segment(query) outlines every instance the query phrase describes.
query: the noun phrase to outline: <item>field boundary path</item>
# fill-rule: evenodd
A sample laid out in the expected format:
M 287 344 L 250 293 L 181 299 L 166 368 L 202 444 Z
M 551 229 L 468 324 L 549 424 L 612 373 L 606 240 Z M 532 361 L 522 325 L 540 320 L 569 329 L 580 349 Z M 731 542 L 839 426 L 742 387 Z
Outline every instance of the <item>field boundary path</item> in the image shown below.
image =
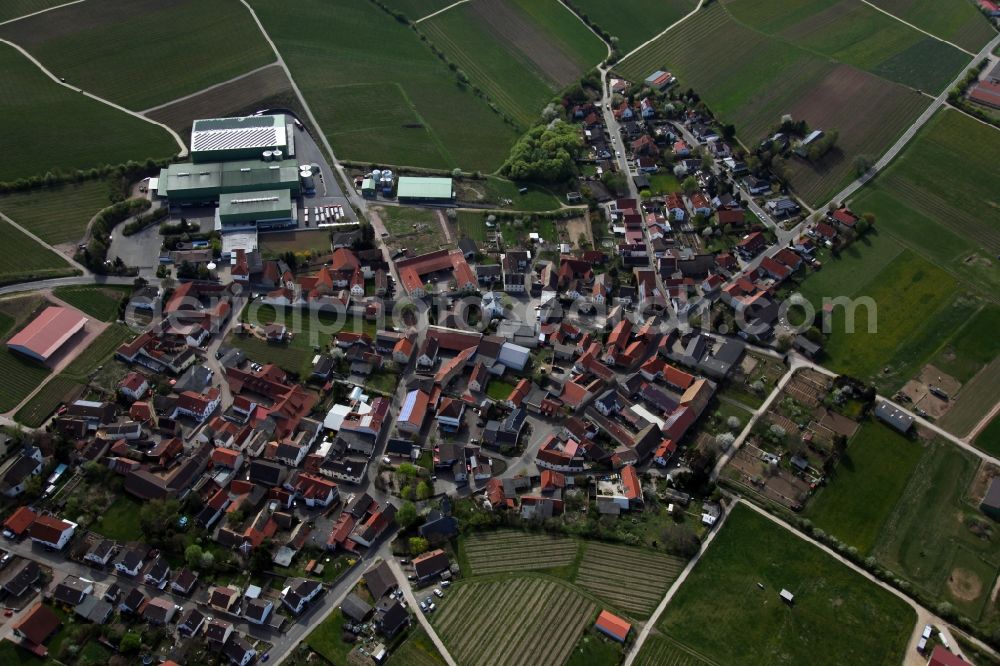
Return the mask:
M 644 42 L 621 57 L 616 64 L 619 64 L 661 37 L 666 34 L 674 28 L 687 20 L 700 10 L 706 0 L 700 0 L 694 9 L 648 40 Z
M 906 649 L 903 662 L 904 666 L 925 666 L 926 659 L 916 650 L 924 626 L 930 623 L 947 636 L 951 649 L 955 654 L 964 658 L 964 655 L 950 631 L 948 623 L 897 589 L 881 580 L 824 544 L 803 533 L 782 519 L 749 501 L 741 497 L 737 501 L 799 538 L 818 548 L 834 559 L 905 602 L 915 611 L 917 616 L 915 625 Z M 973 637 L 967 636 L 969 640 L 989 654 L 996 656 L 995 651 Z
M 455 7 L 470 1 L 468 0 L 459 0 L 451 4 L 414 21 L 414 24 L 417 24 L 426 20 L 430 19 Z
M 0 211 L 0 219 L 10 224 L 15 228 L 45 248 L 55 253 L 61 258 L 68 262 L 74 268 L 83 271 L 85 275 L 90 272 L 88 269 L 70 257 L 61 252 L 53 246 L 40 238 L 29 230 L 16 222 L 5 214 Z
M 946 104 L 949 91 L 964 79 L 967 71 L 978 64 L 981 60 L 990 56 L 992 52 L 1000 42 L 1000 33 L 981 49 L 948 86 L 944 89 L 883 156 L 878 160 L 868 172 L 853 181 L 845 188 L 831 199 L 831 203 L 844 202 L 866 184 L 870 181 L 892 161 L 936 112 L 941 107 Z
M 706 539 L 701 544 L 699 550 L 687 564 L 680 574 L 670 586 L 654 612 L 645 623 L 637 639 L 630 649 L 623 666 L 631 666 L 639 653 L 643 644 L 655 626 L 660 616 L 688 576 L 700 560 L 724 525 L 729 515 L 730 510 L 724 510 L 721 518 L 713 528 Z
M 612 56 L 612 47 L 610 43 L 606 42 L 602 36 L 598 33 L 596 29 L 589 24 L 567 4 L 562 0 L 557 1 L 571 14 L 578 20 L 603 43 L 605 44 L 607 51 L 605 62 Z M 598 63 L 597 67 L 599 68 L 602 63 Z
M 953 47 L 965 53 L 970 56 L 975 57 L 975 54 L 955 44 L 929 32 L 905 20 L 874 4 L 868 0 L 861 0 L 862 3 L 874 9 L 899 22 L 938 41 Z
M 997 402 L 986 415 L 982 417 L 978 423 L 965 435 L 964 440 L 970 443 L 980 434 L 1000 411 L 1000 402 Z
M 27 18 L 65 7 L 83 2 L 85 0 L 73 0 L 69 2 L 39 10 L 20 16 L 16 17 L 0 22 L 0 26 L 6 25 Z
M 442 657 L 449 666 L 458 666 L 423 612 L 419 610 L 419 603 L 409 584 L 407 577 L 396 560 L 390 556 L 385 560 L 391 569 L 399 587 L 403 592 L 411 609 L 421 625 L 438 650 Z
M 218 88 L 238 81 L 258 73 L 271 67 L 279 66 L 279 62 L 275 61 L 259 67 L 221 82 L 209 86 L 197 91 L 172 100 L 156 106 L 145 109 L 139 112 L 144 115 L 164 108 L 190 99 L 211 91 Z
M 121 112 L 139 119 L 143 121 L 160 127 L 169 133 L 179 147 L 178 157 L 186 157 L 188 153 L 187 146 L 178 134 L 171 128 L 166 125 L 120 105 L 79 88 L 63 82 L 26 50 L 19 45 L 4 39 L 0 39 L 0 43 L 3 43 L 14 48 L 57 84 L 108 106 Z

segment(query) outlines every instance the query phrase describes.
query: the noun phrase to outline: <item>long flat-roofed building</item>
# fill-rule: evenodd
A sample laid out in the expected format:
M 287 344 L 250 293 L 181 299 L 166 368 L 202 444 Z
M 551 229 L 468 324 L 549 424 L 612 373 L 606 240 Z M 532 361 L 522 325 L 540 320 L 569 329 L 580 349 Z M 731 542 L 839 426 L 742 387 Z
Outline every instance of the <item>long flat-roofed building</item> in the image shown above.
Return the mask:
M 192 127 L 191 138 L 191 158 L 194 163 L 262 158 L 265 150 L 278 158 L 294 156 L 293 130 L 284 114 L 205 119 L 195 120 Z
M 41 313 L 35 319 L 7 341 L 7 346 L 13 350 L 40 361 L 45 362 L 73 336 L 83 328 L 88 320 L 79 312 L 70 308 L 55 306 L 50 306 Z
M 452 179 L 445 177 L 421 177 L 401 176 L 398 180 L 397 197 L 401 202 L 448 203 L 452 202 L 455 197 Z
M 251 192 L 276 189 L 288 189 L 293 196 L 298 194 L 300 186 L 298 165 L 294 160 L 271 161 L 255 160 L 241 160 L 233 162 L 189 163 L 172 164 L 161 170 L 157 183 L 157 194 L 174 202 L 205 202 L 217 200 L 221 194 Z
M 232 230 L 254 228 L 263 229 L 295 226 L 297 222 L 297 207 L 293 201 L 289 190 L 269 190 L 220 194 L 216 228 L 228 231 Z

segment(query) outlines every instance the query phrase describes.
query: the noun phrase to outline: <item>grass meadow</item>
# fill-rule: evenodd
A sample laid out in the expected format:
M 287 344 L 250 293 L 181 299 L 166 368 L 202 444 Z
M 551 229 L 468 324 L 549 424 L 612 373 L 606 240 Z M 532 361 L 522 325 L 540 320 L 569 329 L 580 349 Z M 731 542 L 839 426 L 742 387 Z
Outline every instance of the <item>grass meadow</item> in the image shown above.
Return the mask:
M 422 42 L 416 32 L 369 4 L 344 1 L 305 0 L 292 5 L 276 0 L 250 0 L 253 7 L 280 50 L 329 141 L 342 159 L 398 165 L 492 171 L 501 165 L 517 133 L 467 87 L 459 84 L 454 73 Z M 336 30 L 338 25 L 351 25 L 351 30 Z
M 869 553 L 880 536 L 882 526 L 894 509 L 924 452 L 922 445 L 901 435 L 887 426 L 869 419 L 853 437 L 836 468 L 826 483 L 809 502 L 805 515 L 819 528 L 834 535 L 865 554 Z
M 697 3 L 692 0 L 631 0 L 627 2 L 608 2 L 604 0 L 572 0 L 572 4 L 582 14 L 587 16 L 596 25 L 618 39 L 619 49 L 624 53 L 630 51 L 657 34 L 695 8 Z
M 992 419 L 989 423 L 978 435 L 974 441 L 975 445 L 993 456 L 1000 456 L 1000 415 Z
M 275 57 L 248 12 L 238 0 L 179 0 L 167 3 L 150 0 L 103 0 L 99 3 L 79 3 L 1 28 L 0 35 L 22 46 L 69 83 L 134 110 L 146 109 L 200 90 L 274 61 Z
M 88 180 L 81 183 L 75 183 L 0 196 L 0 210 L 17 223 L 48 243 L 55 244 L 72 242 L 76 243 L 84 237 L 88 223 L 97 212 L 111 204 L 108 182 L 103 180 Z
M 0 109 L 0 121 L 4 126 L 4 147 L 7 155 L 16 158 L 0 161 L 0 181 L 10 181 L 34 175 L 42 175 L 55 168 L 68 171 L 138 160 L 167 157 L 176 153 L 177 146 L 165 130 L 153 124 L 134 118 L 55 83 L 12 47 L 0 44 L 0 97 L 6 101 Z M 21 26 L 20 22 L 8 26 Z
M 417 627 L 410 630 L 410 634 L 402 644 L 390 654 L 387 664 L 391 666 L 445 666 L 446 663 L 425 631 L 422 627 Z
M 899 664 L 917 616 L 907 603 L 836 561 L 819 549 L 743 505 L 736 506 L 718 536 L 667 607 L 657 625 L 657 630 L 718 664 L 740 663 L 748 666 L 779 663 L 809 663 L 822 654 L 825 663 Z M 638 663 L 652 663 L 647 652 L 659 649 L 656 641 L 639 652 Z M 795 595 L 794 607 L 781 602 L 777 593 L 786 588 Z
M 989 630 L 996 630 L 997 612 L 986 604 L 1000 565 L 1000 546 L 997 542 L 994 524 L 983 516 L 967 496 L 978 466 L 978 460 L 947 442 L 936 441 L 923 457 L 911 477 L 903 495 L 882 528 L 874 553 L 883 566 L 901 575 L 933 597 L 952 603 L 958 610 L 975 621 L 990 623 Z M 972 521 L 983 521 L 987 526 L 986 536 L 982 538 L 971 530 Z

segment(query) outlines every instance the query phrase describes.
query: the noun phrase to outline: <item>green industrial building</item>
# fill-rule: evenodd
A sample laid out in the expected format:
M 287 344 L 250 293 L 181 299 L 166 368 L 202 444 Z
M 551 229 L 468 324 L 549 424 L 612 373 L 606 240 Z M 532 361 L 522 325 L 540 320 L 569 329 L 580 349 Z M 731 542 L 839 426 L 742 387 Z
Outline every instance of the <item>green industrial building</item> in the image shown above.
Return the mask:
M 444 177 L 419 177 L 401 176 L 398 180 L 397 197 L 400 202 L 425 203 L 450 203 L 454 201 L 455 196 L 452 179 Z
M 223 161 L 273 158 L 277 160 L 295 157 L 293 128 L 285 114 L 194 120 L 191 133 L 191 159 L 195 164 Z
M 227 230 L 254 227 L 261 229 L 288 226 L 295 223 L 297 218 L 297 209 L 287 189 L 222 194 L 219 198 L 218 218 L 220 229 Z
M 294 197 L 298 195 L 300 186 L 299 168 L 294 160 L 284 160 L 280 162 L 267 162 L 260 160 L 242 160 L 233 162 L 193 163 L 172 164 L 161 170 L 156 186 L 158 195 L 169 198 L 172 203 L 187 203 L 215 201 L 221 194 L 250 192 L 275 189 L 288 189 Z

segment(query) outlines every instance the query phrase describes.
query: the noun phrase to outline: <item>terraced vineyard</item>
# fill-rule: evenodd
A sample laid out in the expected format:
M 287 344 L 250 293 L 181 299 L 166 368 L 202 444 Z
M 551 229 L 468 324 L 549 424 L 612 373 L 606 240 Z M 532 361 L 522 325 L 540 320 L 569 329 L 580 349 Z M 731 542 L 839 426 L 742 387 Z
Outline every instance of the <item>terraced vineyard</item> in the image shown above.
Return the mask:
M 482 575 L 495 573 L 545 569 L 570 565 L 578 555 L 579 543 L 574 539 L 507 530 L 480 534 L 469 537 L 465 543 L 465 553 L 474 575 Z
M 563 664 L 594 615 L 597 608 L 590 600 L 574 591 L 569 585 L 550 579 L 531 576 L 524 576 L 489 582 L 472 582 L 461 584 L 441 603 L 442 609 L 432 620 L 438 633 L 457 662 L 463 666 L 538 664 Z
M 575 582 L 580 587 L 607 601 L 623 611 L 637 618 L 645 618 L 649 616 L 685 565 L 684 560 L 667 555 L 632 547 L 593 542 L 588 542 Z

